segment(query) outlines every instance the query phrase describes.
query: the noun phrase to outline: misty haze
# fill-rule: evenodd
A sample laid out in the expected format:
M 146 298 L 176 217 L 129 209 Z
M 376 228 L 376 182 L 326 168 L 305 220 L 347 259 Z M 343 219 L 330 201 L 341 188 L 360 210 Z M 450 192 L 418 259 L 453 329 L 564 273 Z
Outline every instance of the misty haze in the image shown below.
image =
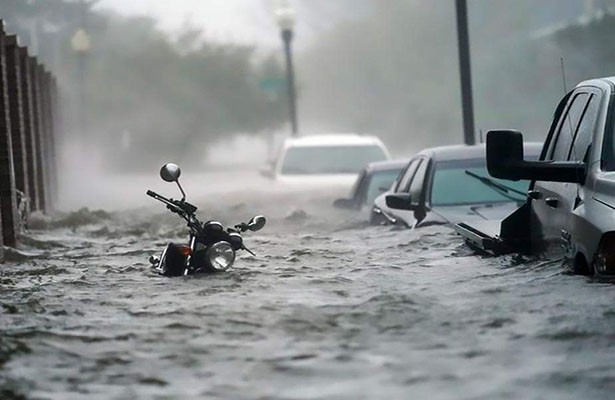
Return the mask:
M 606 399 L 615 391 L 615 309 L 612 302 L 615 271 L 615 102 L 615 58 L 610 40 L 615 34 L 615 0 L 131 0 L 0 0 L 0 303 L 0 399 L 224 398 L 229 399 Z

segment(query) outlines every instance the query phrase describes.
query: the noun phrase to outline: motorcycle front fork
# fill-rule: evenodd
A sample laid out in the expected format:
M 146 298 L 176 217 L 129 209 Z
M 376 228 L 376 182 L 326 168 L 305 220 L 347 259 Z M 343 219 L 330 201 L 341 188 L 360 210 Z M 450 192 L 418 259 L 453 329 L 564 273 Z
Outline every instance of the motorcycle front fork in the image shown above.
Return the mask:
M 187 275 L 192 272 L 191 269 L 190 262 L 191 264 L 192 255 L 196 249 L 196 236 L 192 235 L 191 234 L 190 239 L 189 246 L 191 251 L 190 252 L 190 253 L 186 258 L 185 262 L 184 275 Z

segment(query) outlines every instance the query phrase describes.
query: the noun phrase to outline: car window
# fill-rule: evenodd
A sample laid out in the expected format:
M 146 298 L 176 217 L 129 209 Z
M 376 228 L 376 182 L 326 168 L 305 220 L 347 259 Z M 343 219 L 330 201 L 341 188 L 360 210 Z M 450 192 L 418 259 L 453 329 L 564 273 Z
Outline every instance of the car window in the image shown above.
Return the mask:
M 404 175 L 408 168 L 409 164 L 408 164 L 400 171 L 395 179 L 392 184 L 390 188 L 391 191 L 395 192 Z
M 421 160 L 422 159 L 416 159 L 411 161 L 403 176 L 395 189 L 395 192 L 406 192 L 409 190 L 409 186 L 410 182 L 416 171 Z
M 555 137 L 558 129 L 561 118 L 565 111 L 568 103 L 574 92 L 568 92 L 560 101 L 557 106 L 554 112 L 552 117 L 548 135 L 545 144 L 541 150 L 539 160 L 546 160 L 549 158 L 553 146 L 552 145 L 555 141 Z
M 401 181 L 405 175 L 407 170 L 408 170 L 410 165 L 411 165 L 412 161 L 410 161 L 407 165 L 403 167 L 397 176 L 392 185 L 390 189 L 391 191 L 396 192 Z
M 429 163 L 427 159 L 424 159 L 417 170 L 411 182 L 409 191 L 410 197 L 412 203 L 419 203 L 425 200 L 422 192 L 423 188 L 423 184 L 425 180 L 425 177 Z
M 285 154 L 281 170 L 282 174 L 300 175 L 311 174 L 340 174 L 357 173 L 367 164 L 371 162 L 387 160 L 387 156 L 379 146 L 373 145 L 357 146 L 320 146 L 290 147 Z
M 369 184 L 368 188 L 365 202 L 368 204 L 372 204 L 374 202 L 375 198 L 388 189 L 399 174 L 399 169 L 393 169 L 391 170 L 387 170 L 377 171 L 372 174 Z
M 560 119 L 557 134 L 554 141 L 550 147 L 549 155 L 547 158 L 548 160 L 567 161 L 568 157 L 575 133 L 586 107 L 589 96 L 589 93 L 582 92 L 573 96 L 567 109 Z
M 529 181 L 522 180 L 518 181 L 511 181 L 492 178 L 487 171 L 484 159 L 447 161 L 436 163 L 435 168 L 431 193 L 431 206 L 444 206 L 493 203 L 514 201 L 521 202 L 525 201 L 525 194 L 529 186 Z M 482 181 L 475 176 L 490 179 L 495 182 L 505 185 L 512 190 L 505 191 L 494 187 Z
M 366 176 L 367 176 L 366 171 L 364 168 L 360 173 L 357 179 L 353 185 L 350 192 L 350 196 L 348 197 L 355 199 L 362 195 L 362 192 L 364 192 L 367 179 Z
M 568 156 L 568 160 L 573 161 L 583 161 L 591 144 L 594 130 L 597 120 L 599 110 L 600 96 L 597 94 L 591 94 L 591 95 L 580 124 L 578 128 L 571 148 Z

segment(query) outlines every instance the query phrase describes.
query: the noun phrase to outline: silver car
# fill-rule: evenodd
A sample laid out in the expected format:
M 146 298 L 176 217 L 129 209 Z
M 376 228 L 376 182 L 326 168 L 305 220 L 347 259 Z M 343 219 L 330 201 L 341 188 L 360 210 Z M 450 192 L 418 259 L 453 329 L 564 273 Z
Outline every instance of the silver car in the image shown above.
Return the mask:
M 529 182 L 501 180 L 490 177 L 486 168 L 486 152 L 485 145 L 466 146 L 461 145 L 428 148 L 415 155 L 389 191 L 376 198 L 369 221 L 374 224 L 390 223 L 401 224 L 411 227 L 451 223 L 472 220 L 488 220 L 502 218 L 514 211 L 520 204 L 525 202 Z M 541 150 L 541 143 L 526 143 L 524 152 L 529 159 L 537 159 Z

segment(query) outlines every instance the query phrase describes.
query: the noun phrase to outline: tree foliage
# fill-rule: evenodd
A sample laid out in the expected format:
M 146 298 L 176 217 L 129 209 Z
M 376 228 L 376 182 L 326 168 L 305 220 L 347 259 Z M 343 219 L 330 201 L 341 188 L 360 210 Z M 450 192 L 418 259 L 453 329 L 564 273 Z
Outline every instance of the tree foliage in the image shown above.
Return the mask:
M 121 165 L 130 164 L 148 166 L 166 159 L 203 158 L 207 142 L 238 132 L 251 133 L 277 128 L 285 118 L 285 101 L 279 94 L 263 90 L 258 84 L 262 79 L 283 77 L 279 61 L 256 53 L 254 48 L 242 45 L 212 43 L 202 39 L 203 35 L 198 29 L 188 28 L 174 39 L 159 30 L 152 19 L 139 17 L 126 17 L 94 10 L 94 1 L 83 3 L 65 0 L 52 0 L 28 2 L 21 0 L 0 0 L 0 14 L 7 22 L 7 31 L 18 33 L 26 45 L 38 44 L 40 58 L 58 74 L 64 94 L 68 133 L 102 152 L 105 160 L 112 160 Z M 86 62 L 87 132 L 79 131 L 79 114 L 83 105 L 79 93 L 79 57 L 70 48 L 70 39 L 82 25 L 91 38 L 92 47 Z

